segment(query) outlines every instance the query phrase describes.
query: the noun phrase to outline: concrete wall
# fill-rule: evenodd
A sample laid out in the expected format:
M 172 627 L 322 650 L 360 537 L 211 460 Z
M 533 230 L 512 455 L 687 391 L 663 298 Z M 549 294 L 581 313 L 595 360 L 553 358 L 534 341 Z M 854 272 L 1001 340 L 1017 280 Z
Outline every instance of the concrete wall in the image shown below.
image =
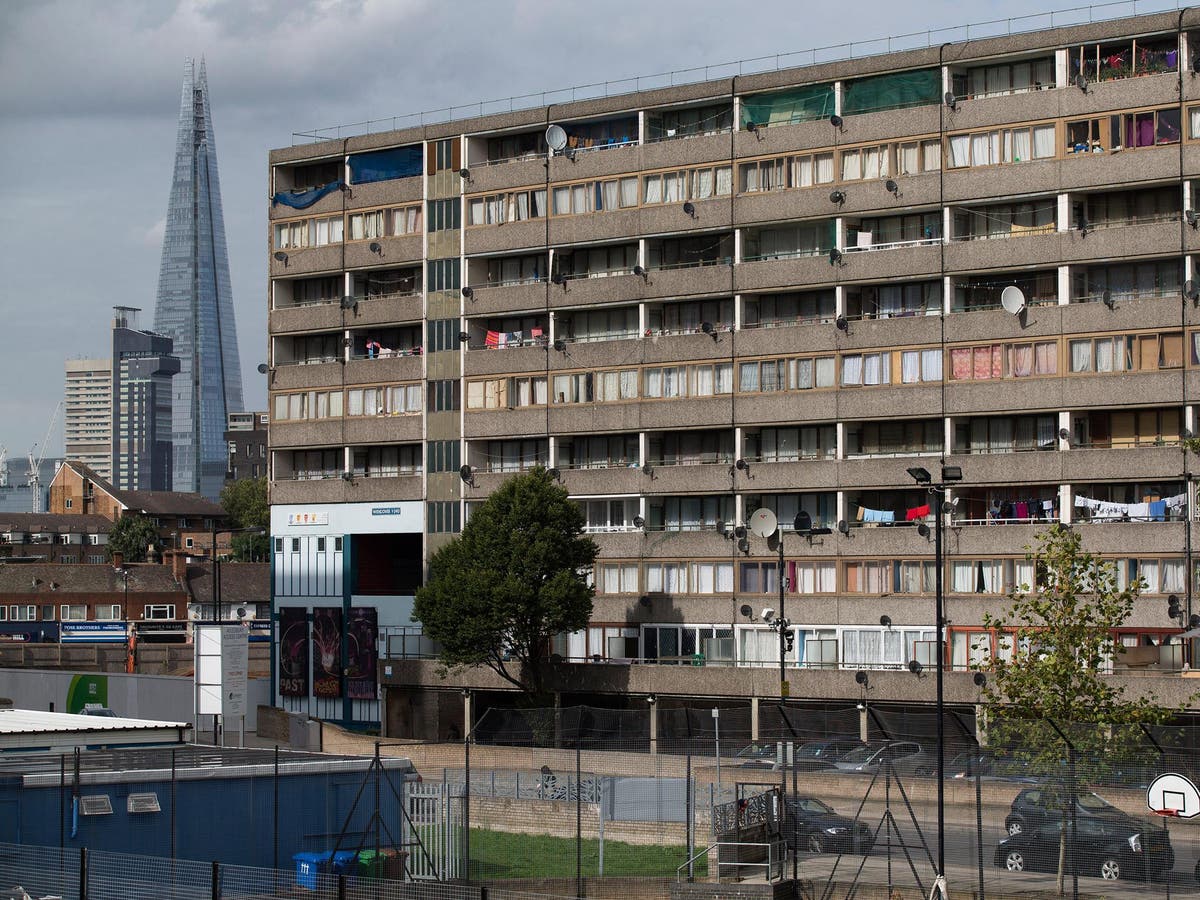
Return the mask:
M 68 693 L 75 677 L 83 677 L 96 680 L 97 692 L 93 701 L 106 705 L 121 716 L 196 724 L 192 679 L 183 677 L 28 670 L 0 669 L 0 695 L 12 700 L 14 708 L 62 712 L 68 712 Z M 245 727 L 248 732 L 256 730 L 258 705 L 269 702 L 269 678 L 251 678 L 248 685 L 247 713 Z M 211 729 L 211 723 L 206 716 L 201 728 Z M 237 729 L 237 721 L 226 724 L 229 730 Z

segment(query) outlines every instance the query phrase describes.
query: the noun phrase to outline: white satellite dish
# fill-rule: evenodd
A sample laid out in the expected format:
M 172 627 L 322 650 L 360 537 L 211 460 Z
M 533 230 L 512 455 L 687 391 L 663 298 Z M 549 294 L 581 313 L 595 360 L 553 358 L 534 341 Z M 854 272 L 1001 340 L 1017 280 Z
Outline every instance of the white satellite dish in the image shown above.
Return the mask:
M 562 151 L 567 145 L 568 138 L 564 129 L 560 126 L 556 124 L 552 124 L 547 129 L 545 135 L 545 140 L 550 149 L 556 152 Z
M 1004 288 L 1001 294 L 1001 305 L 1004 310 L 1014 315 L 1018 315 L 1026 309 L 1026 299 L 1021 289 L 1014 285 L 1011 285 Z
M 748 522 L 750 530 L 759 537 L 766 538 L 775 533 L 778 527 L 777 518 L 774 512 L 767 508 L 760 508 L 750 515 Z

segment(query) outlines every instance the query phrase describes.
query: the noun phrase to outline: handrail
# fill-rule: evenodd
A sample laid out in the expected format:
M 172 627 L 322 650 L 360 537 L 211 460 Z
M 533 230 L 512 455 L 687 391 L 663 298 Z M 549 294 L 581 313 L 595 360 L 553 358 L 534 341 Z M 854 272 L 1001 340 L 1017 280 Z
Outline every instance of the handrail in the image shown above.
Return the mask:
M 683 882 L 682 873 L 685 868 L 690 866 L 697 860 L 717 849 L 716 878 L 720 884 L 722 866 L 762 868 L 766 870 L 765 877 L 768 882 L 777 877 L 782 877 L 784 863 L 786 855 L 786 842 L 781 840 L 769 842 L 716 842 L 695 854 L 677 867 L 676 874 L 677 883 Z M 744 861 L 740 859 L 724 862 L 720 859 L 719 847 L 767 847 L 767 859 L 763 862 Z M 779 869 L 779 876 L 773 874 L 777 865 Z M 784 852 L 777 852 L 781 847 Z
M 447 122 L 557 104 L 633 94 L 646 90 L 707 82 L 716 79 L 885 55 L 895 52 L 933 47 L 943 44 L 1005 36 L 1181 9 L 1186 0 L 1171 0 L 1159 3 L 1150 0 L 1116 0 L 1109 2 L 984 21 L 744 59 L 496 99 L 401 115 L 293 132 L 293 145 Z M 1123 11 L 1097 17 L 1095 12 L 1120 7 Z

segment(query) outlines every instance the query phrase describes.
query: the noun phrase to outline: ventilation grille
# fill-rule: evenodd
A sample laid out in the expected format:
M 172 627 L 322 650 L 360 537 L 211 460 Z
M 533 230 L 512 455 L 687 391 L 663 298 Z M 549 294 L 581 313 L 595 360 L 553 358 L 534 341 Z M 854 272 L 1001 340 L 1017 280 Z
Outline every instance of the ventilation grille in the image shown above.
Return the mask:
M 99 795 L 82 796 L 80 799 L 80 815 L 87 816 L 111 815 L 113 811 L 111 802 L 109 796 L 105 794 Z
M 161 809 L 156 792 L 148 792 L 144 793 L 132 793 L 127 796 L 127 812 L 131 814 L 148 813 L 156 813 L 161 811 Z

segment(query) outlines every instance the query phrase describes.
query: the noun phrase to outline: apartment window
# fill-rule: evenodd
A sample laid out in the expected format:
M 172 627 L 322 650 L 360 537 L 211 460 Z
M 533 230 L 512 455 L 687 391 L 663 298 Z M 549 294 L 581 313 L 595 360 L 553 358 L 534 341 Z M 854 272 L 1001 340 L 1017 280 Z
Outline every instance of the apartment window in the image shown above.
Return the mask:
M 537 283 L 547 276 L 548 268 L 546 254 L 528 254 L 522 255 L 493 258 L 487 260 L 486 284 L 493 286 L 502 286 L 527 283 Z
M 733 112 L 731 103 L 723 103 L 696 107 L 648 112 L 646 116 L 646 142 L 652 142 L 676 138 L 718 133 L 730 130 L 733 120 Z
M 778 592 L 779 580 L 778 564 L 774 562 L 742 562 L 739 566 L 739 592 L 754 594 L 774 594 Z
M 278 537 L 274 539 L 274 553 L 283 553 L 283 539 Z
M 584 310 L 558 313 L 557 332 L 559 336 L 573 342 L 591 342 L 635 338 L 641 335 L 640 326 L 639 311 L 637 307 L 620 307 L 604 309 Z
M 1130 558 L 1112 561 L 1117 575 L 1117 587 L 1122 590 L 1131 587 L 1140 579 L 1143 583 L 1141 594 L 1158 594 L 1185 593 L 1186 589 L 1184 560 L 1177 558 Z
M 185 537 L 184 540 L 184 547 L 187 549 L 193 549 L 195 545 L 193 537 Z
M 495 225 L 544 217 L 546 213 L 546 190 L 543 188 L 514 191 L 468 198 L 468 222 L 469 226 Z
M 891 173 L 889 145 L 883 145 L 853 148 L 841 151 L 841 181 L 887 178 Z
M 64 604 L 59 607 L 61 621 L 87 621 L 87 604 Z
M 305 393 L 289 394 L 275 394 L 273 398 L 274 418 L 278 422 L 342 417 L 343 411 L 343 396 L 341 391 L 310 391 Z M 265 453 L 265 445 L 260 445 L 260 449 Z
M 834 154 L 829 152 L 771 158 L 742 164 L 739 169 L 739 190 L 743 193 L 751 193 L 785 189 L 802 188 L 834 182 Z
M 309 220 L 299 220 L 290 222 L 276 223 L 274 230 L 275 238 L 274 243 L 275 249 L 299 249 L 309 246 Z
M 841 359 L 841 386 L 871 386 L 891 383 L 891 351 L 886 351 L 881 353 L 852 354 L 844 355 Z
M 1050 234 L 1056 230 L 1057 198 L 1048 197 L 1037 200 L 1019 203 L 994 205 L 971 210 L 959 210 L 954 213 L 954 230 L 953 235 L 956 240 L 973 240 Z
M 419 205 L 391 209 L 387 211 L 388 221 L 388 233 L 393 236 L 399 236 L 422 233 L 423 228 L 422 209 Z
M 992 453 L 1039 450 L 1053 450 L 1057 448 L 1058 432 L 1057 416 L 1052 415 L 1016 416 L 977 417 L 955 423 L 955 452 L 980 453 Z
M 1051 89 L 1055 87 L 1055 61 L 1053 57 L 1008 63 L 997 63 L 968 69 L 965 73 L 953 75 L 954 92 L 957 97 L 965 99 L 977 99 Z
M 831 220 L 761 228 L 747 232 L 743 259 L 747 261 L 784 259 L 826 254 L 835 244 L 835 222 Z
M 926 139 L 898 143 L 895 150 L 897 175 L 913 175 L 925 172 L 939 171 L 941 167 L 941 144 L 939 140 L 933 139 Z
M 950 378 L 957 381 L 970 380 L 988 380 L 1057 374 L 1057 343 L 1052 341 L 1013 344 L 1001 343 L 969 347 L 957 347 L 950 350 Z
M 421 387 L 419 383 L 405 385 L 384 386 L 349 389 L 346 393 L 346 415 L 351 417 L 415 414 L 421 412 Z
M 1181 213 L 1182 197 L 1180 188 L 1176 185 L 1157 188 L 1144 188 L 1134 191 L 1124 191 L 1089 195 L 1073 205 L 1073 224 L 1078 228 L 1085 224 L 1092 228 L 1099 228 L 1178 220 Z
M 890 591 L 892 584 L 892 561 L 876 560 L 847 561 L 845 568 L 845 592 L 852 594 L 873 594 L 878 595 Z
M 12 605 L 7 608 L 8 621 L 36 621 L 37 617 L 37 607 L 34 605 Z M 114 618 L 119 618 L 119 611 L 120 606 L 113 607 L 118 613 Z M 97 613 L 106 607 L 97 607 Z M 1 611 L 5 607 L 0 607 Z
M 706 322 L 718 328 L 732 330 L 734 323 L 733 299 L 724 300 L 691 301 L 668 303 L 652 307 L 648 310 L 648 324 L 651 331 L 663 334 L 698 333 Z
M 594 575 L 596 594 L 636 594 L 639 590 L 639 571 L 636 563 L 607 563 L 596 566 Z
M 654 465 L 690 465 L 724 463 L 728 464 L 734 460 L 734 436 L 732 431 L 668 432 L 650 436 L 648 440 L 648 461 Z
M 431 473 L 444 472 L 457 472 L 461 466 L 461 443 L 455 439 L 450 441 L 432 441 L 427 444 L 427 471 Z
M 322 536 L 316 539 L 316 548 L 318 553 L 324 553 L 326 550 L 326 538 Z
M 334 552 L 341 552 L 343 544 L 343 538 L 339 536 L 334 538 Z
M 877 423 L 864 423 L 848 426 L 846 434 L 846 453 L 848 457 L 861 456 L 898 456 L 941 451 L 943 444 L 943 428 L 942 419 L 909 421 L 893 420 Z
M 1035 159 L 1051 158 L 1055 156 L 1055 124 L 1040 125 L 991 130 L 950 136 L 947 144 L 949 168 L 1026 162 Z
M 98 605 L 96 608 L 96 618 L 102 620 L 120 620 L 123 618 L 122 613 L 122 607 L 117 603 L 112 605 Z M 33 611 L 31 606 L 30 611 Z
M 836 372 L 835 357 L 763 360 L 739 364 L 739 379 L 738 390 L 743 393 L 768 392 L 833 387 L 835 383 Z
M 724 594 L 733 592 L 734 575 L 732 562 L 693 562 L 689 564 L 689 577 L 691 585 L 691 592 L 697 594 Z
M 85 560 L 89 564 L 103 564 L 109 561 L 105 555 L 88 555 Z
M 544 405 L 547 401 L 547 384 L 545 376 L 516 376 L 493 378 L 470 382 L 467 386 L 467 409 L 472 410 L 497 409 L 525 407 L 535 405 Z
M 522 439 L 518 440 L 489 441 L 486 446 L 486 470 L 490 472 L 511 472 L 526 471 L 540 465 L 545 467 L 548 456 L 548 441 L 544 439 Z
M 763 428 L 756 432 L 746 432 L 745 437 L 745 454 L 748 459 L 765 463 L 794 461 L 805 459 L 833 458 L 836 454 L 837 442 L 835 424 L 796 427 Z
M 870 285 L 859 288 L 848 287 L 846 294 L 846 314 L 853 318 L 891 318 L 918 315 L 938 315 L 942 308 L 942 286 L 940 281 L 930 281 L 904 284 Z
M 150 620 L 175 620 L 175 604 L 154 604 L 144 606 L 143 619 Z
M 1178 408 L 1108 411 L 1095 411 L 1074 415 L 1072 445 L 1106 449 L 1177 444 L 1181 433 L 1181 414 Z
M 996 309 L 1001 309 L 1000 297 L 1004 289 L 1010 285 L 1018 287 L 1025 295 L 1027 305 L 1045 305 L 1058 303 L 1058 275 L 1057 268 L 1030 273 L 1007 273 L 992 275 L 973 275 L 955 283 L 952 310 L 956 312 Z
M 459 335 L 461 328 L 459 319 L 440 319 L 436 320 L 429 320 L 427 324 L 428 340 L 428 345 L 430 352 L 435 352 L 455 350 L 459 348 Z
M 1107 298 L 1111 301 L 1133 300 L 1142 297 L 1161 297 L 1178 295 L 1181 290 L 1181 265 L 1177 259 L 1112 265 L 1100 265 L 1074 270 L 1072 274 L 1072 301 L 1093 301 Z
M 1112 373 L 1128 371 L 1148 371 L 1179 368 L 1183 366 L 1183 336 L 1180 331 L 1160 334 L 1114 335 L 1097 338 L 1073 339 L 1069 341 L 1070 372 L 1075 373 Z
M 457 291 L 461 288 L 460 260 L 456 257 L 441 259 L 431 259 L 427 261 L 428 271 L 428 290 L 433 291 Z
M 352 449 L 352 470 L 356 476 L 368 478 L 419 474 L 421 470 L 421 447 L 415 444 L 358 448 Z
M 732 496 L 726 494 L 713 496 L 655 497 L 649 500 L 647 520 L 648 527 L 653 530 L 682 531 L 692 531 L 716 527 L 718 522 L 731 522 L 734 518 L 734 505 Z
M 616 274 L 629 274 L 638 262 L 638 246 L 636 243 L 584 248 L 555 254 L 555 272 L 569 278 L 588 277 L 603 277 Z
M 688 568 L 686 563 L 651 563 L 646 565 L 646 588 L 648 592 L 655 593 L 675 594 L 686 592 L 688 588 Z
M 643 177 L 643 202 L 647 205 L 664 204 L 711 198 L 715 196 L 728 196 L 732 188 L 732 170 L 730 166 L 716 166 L 650 174 Z
M 1009 559 L 978 559 L 974 560 L 950 560 L 950 591 L 957 593 L 1006 594 L 1023 585 L 1027 588 L 1035 585 L 1033 561 Z
M 434 153 L 435 171 L 442 171 L 457 168 L 455 161 L 455 153 L 457 140 L 453 138 L 438 140 L 434 145 Z
M 836 296 L 833 290 L 748 297 L 744 305 L 743 327 L 775 327 L 787 325 L 822 322 L 833 323 L 836 312 Z
M 460 406 L 460 382 L 456 379 L 429 381 L 428 388 L 427 409 L 431 412 L 441 412 L 457 410 Z
M 639 501 L 635 498 L 619 498 L 615 499 L 598 499 L 577 501 L 584 514 L 585 520 L 584 531 L 591 533 L 617 532 L 629 530 L 634 527 L 633 520 L 639 513 Z
M 374 240 L 386 236 L 385 223 L 385 213 L 382 209 L 367 212 L 351 214 L 349 218 L 349 240 L 353 241 L 362 240 Z
M 1180 139 L 1181 127 L 1180 111 L 1176 108 L 1158 109 L 1070 121 L 1066 125 L 1066 150 L 1068 154 L 1093 153 L 1125 149 L 1132 149 L 1178 143 Z
M 429 533 L 456 533 L 461 530 L 460 515 L 460 505 L 458 501 L 429 501 L 427 505 L 427 528 Z
M 639 440 L 636 434 L 630 435 L 606 435 L 578 436 L 558 439 L 556 446 L 557 457 L 556 464 L 559 468 L 572 469 L 581 469 L 637 466 L 639 459 Z
M 452 199 L 434 200 L 428 202 L 428 228 L 431 233 L 447 230 L 457 229 L 461 227 L 461 204 L 458 198 Z

